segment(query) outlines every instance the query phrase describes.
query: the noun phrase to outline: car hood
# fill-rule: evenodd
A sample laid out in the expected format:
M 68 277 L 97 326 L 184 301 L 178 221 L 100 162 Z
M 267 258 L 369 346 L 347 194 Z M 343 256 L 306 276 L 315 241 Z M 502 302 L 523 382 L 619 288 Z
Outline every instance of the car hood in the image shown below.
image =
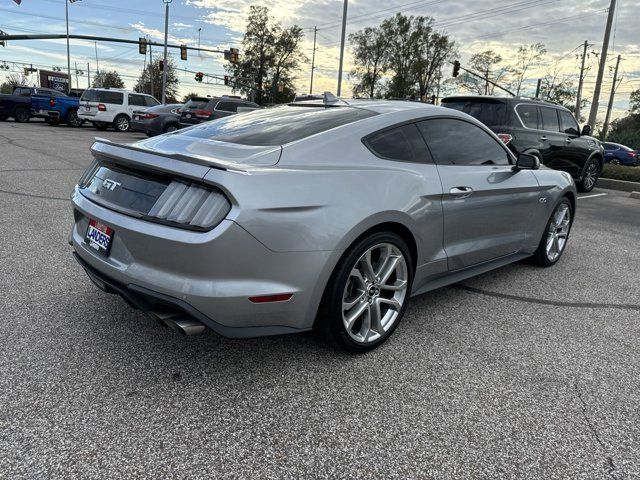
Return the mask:
M 168 156 L 180 156 L 181 160 L 188 161 L 192 158 L 193 163 L 206 164 L 213 166 L 223 166 L 228 168 L 241 167 L 263 167 L 275 165 L 280 159 L 282 150 L 281 146 L 251 146 L 187 136 L 179 133 L 169 134 L 155 137 L 135 143 L 132 147 Z

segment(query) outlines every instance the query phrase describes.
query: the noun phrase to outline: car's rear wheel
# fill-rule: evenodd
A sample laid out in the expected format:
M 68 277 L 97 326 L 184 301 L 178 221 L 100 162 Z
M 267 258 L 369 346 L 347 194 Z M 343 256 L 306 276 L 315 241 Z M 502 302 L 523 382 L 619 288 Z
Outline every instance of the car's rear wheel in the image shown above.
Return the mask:
M 537 250 L 533 257 L 534 264 L 544 267 L 549 267 L 557 263 L 565 250 L 572 224 L 572 210 L 570 201 L 565 197 L 555 208 L 549 220 Z
M 171 123 L 167 125 L 163 128 L 164 133 L 172 132 L 178 130 L 178 128 L 177 124 Z
M 579 183 L 578 187 L 581 192 L 590 192 L 594 187 L 598 179 L 600 173 L 600 169 L 598 161 L 591 159 L 587 164 L 584 170 L 583 177 Z
M 610 164 L 613 165 L 620 165 L 620 160 L 618 158 L 614 158 L 610 160 Z
M 121 132 L 125 132 L 129 131 L 130 127 L 130 120 L 128 116 L 123 114 L 120 114 L 114 119 L 113 124 L 115 130 Z
M 80 127 L 85 122 L 78 117 L 77 112 L 76 110 L 72 110 L 68 112 L 66 120 L 67 125 L 71 127 Z
M 18 108 L 14 111 L 13 116 L 14 120 L 19 123 L 24 123 L 28 122 L 30 117 L 29 112 L 27 109 L 23 108 Z
M 330 343 L 349 352 L 360 353 L 374 349 L 385 341 L 396 328 L 405 312 L 411 290 L 413 274 L 410 252 L 404 240 L 393 232 L 376 232 L 357 242 L 343 257 L 327 286 L 318 315 L 316 330 Z

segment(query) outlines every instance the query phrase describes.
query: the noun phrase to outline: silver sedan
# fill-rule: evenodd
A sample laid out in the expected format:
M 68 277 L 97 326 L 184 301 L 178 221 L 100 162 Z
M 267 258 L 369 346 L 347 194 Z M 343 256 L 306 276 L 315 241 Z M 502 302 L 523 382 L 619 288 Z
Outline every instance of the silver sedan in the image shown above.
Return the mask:
M 118 294 L 130 304 L 178 331 L 191 335 L 209 328 L 229 338 L 270 335 L 316 330 L 331 343 L 352 352 L 365 352 L 383 343 L 398 326 L 411 297 L 526 258 L 545 268 L 558 262 L 565 249 L 575 210 L 576 188 L 569 174 L 541 167 L 535 157 L 524 154 L 517 158 L 482 124 L 461 112 L 413 102 L 355 101 L 347 103 L 327 96 L 324 101 L 305 102 L 228 117 L 129 145 L 121 145 L 98 139 L 92 147 L 93 161 L 72 194 L 75 223 L 70 237 L 76 258 L 99 289 Z

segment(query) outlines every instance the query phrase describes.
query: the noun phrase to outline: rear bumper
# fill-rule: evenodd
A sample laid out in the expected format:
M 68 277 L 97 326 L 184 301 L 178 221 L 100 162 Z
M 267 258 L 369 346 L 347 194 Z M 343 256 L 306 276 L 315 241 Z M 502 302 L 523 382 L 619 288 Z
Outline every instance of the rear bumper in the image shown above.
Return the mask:
M 132 119 L 130 122 L 130 130 L 132 131 L 143 132 L 147 132 L 148 130 L 148 124 L 142 121 L 134 120 Z
M 234 222 L 227 219 L 210 232 L 191 232 L 141 220 L 114 212 L 91 202 L 76 191 L 73 196 L 75 222 L 71 236 L 71 243 L 79 261 L 92 280 L 104 290 L 120 294 L 130 305 L 151 313 L 157 304 L 168 305 L 185 313 L 225 337 L 250 337 L 300 332 L 311 329 L 318 306 L 314 301 L 316 289 L 325 287 L 317 285 L 319 276 L 333 252 L 299 252 L 277 253 L 270 250 Z M 110 226 L 115 231 L 109 256 L 105 257 L 95 252 L 84 240 L 89 218 L 94 218 Z M 286 302 L 252 303 L 248 297 L 289 293 L 294 296 Z

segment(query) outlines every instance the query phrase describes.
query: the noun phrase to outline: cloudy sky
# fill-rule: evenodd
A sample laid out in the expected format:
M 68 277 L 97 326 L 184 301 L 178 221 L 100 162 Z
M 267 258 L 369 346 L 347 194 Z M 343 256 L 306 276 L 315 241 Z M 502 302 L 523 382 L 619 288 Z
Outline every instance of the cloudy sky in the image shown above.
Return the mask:
M 369 0 L 349 0 L 347 33 L 379 23 L 385 18 L 399 12 L 409 15 L 428 15 L 434 17 L 439 28 L 447 32 L 457 43 L 463 65 L 472 53 L 491 48 L 509 59 L 519 44 L 543 42 L 548 50 L 547 64 L 532 72 L 527 94 L 534 94 L 535 79 L 553 68 L 577 80 L 579 64 L 577 56 L 583 42 L 588 39 L 591 52 L 600 52 L 609 0 L 570 1 L 566 0 L 388 0 L 384 2 Z M 170 9 L 169 35 L 172 42 L 197 46 L 199 28 L 203 47 L 225 49 L 231 46 L 239 46 L 249 4 L 264 4 L 286 25 L 298 24 L 305 29 L 306 36 L 303 48 L 310 59 L 313 46 L 313 26 L 318 28 L 314 91 L 336 90 L 342 0 L 273 0 L 266 2 L 247 0 L 173 0 Z M 69 5 L 71 33 L 135 39 L 148 34 L 155 40 L 162 40 L 164 21 L 164 7 L 161 0 L 81 0 Z M 629 92 L 640 87 L 640 0 L 619 0 L 614 25 L 600 106 L 603 117 L 612 82 L 612 69 L 617 55 L 622 54 L 621 71 L 623 79 L 619 87 L 613 116 L 623 115 L 628 107 Z M 10 0 L 1 0 L 0 5 L 0 29 L 12 34 L 65 33 L 64 0 L 22 0 L 20 7 Z M 60 67 L 66 71 L 65 40 L 49 41 L 13 41 L 5 48 L 0 48 L 0 62 L 25 62 L 43 68 Z M 128 87 L 133 86 L 145 60 L 135 46 L 110 43 L 97 43 L 97 55 L 100 68 L 119 69 Z M 86 86 L 87 62 L 91 72 L 96 69 L 96 46 L 91 42 L 74 40 L 71 45 L 72 71 L 76 62 L 83 74 L 77 76 L 80 86 Z M 223 61 L 218 54 L 196 55 L 190 52 L 188 62 L 177 61 L 181 68 L 223 75 Z M 182 94 L 193 91 L 204 94 L 229 93 L 225 86 L 196 83 L 192 74 L 184 72 L 180 77 Z M 596 57 L 593 53 L 588 57 L 591 68 L 585 82 L 585 97 L 590 98 L 597 71 Z M 300 92 L 309 91 L 310 63 L 299 71 L 297 85 Z M 345 71 L 350 69 L 351 59 L 347 53 Z M 0 77 L 8 70 L 0 70 Z

